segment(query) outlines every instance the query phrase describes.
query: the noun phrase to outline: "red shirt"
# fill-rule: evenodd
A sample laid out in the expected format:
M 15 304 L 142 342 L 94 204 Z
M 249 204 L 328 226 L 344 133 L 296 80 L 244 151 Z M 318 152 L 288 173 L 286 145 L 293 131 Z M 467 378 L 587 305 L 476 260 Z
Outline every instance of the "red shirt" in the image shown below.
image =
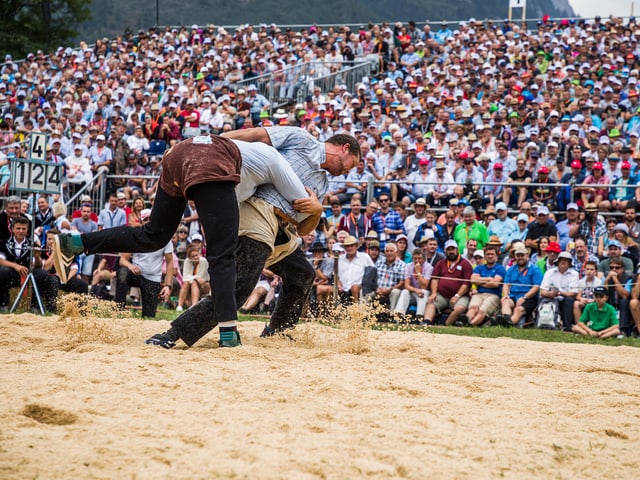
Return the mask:
M 439 278 L 437 292 L 447 299 L 451 299 L 459 290 L 462 285 L 469 284 L 468 280 L 470 279 L 473 269 L 470 263 L 466 260 L 459 257 L 457 261 L 453 263 L 445 258 L 439 261 L 435 266 L 431 277 Z

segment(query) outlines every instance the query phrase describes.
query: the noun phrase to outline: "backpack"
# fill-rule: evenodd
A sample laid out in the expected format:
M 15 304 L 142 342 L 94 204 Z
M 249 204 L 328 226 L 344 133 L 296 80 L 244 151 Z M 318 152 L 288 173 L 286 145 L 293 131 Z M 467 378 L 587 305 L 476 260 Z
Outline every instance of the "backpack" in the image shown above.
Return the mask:
M 552 330 L 558 329 L 560 325 L 560 320 L 559 305 L 557 299 L 542 298 L 536 310 L 536 328 Z

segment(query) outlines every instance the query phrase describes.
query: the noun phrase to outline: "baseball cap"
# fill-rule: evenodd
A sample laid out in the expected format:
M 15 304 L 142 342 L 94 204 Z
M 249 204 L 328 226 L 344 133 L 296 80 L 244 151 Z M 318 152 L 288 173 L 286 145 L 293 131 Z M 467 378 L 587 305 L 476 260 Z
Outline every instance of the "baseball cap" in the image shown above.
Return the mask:
M 495 207 L 497 211 L 502 210 L 507 210 L 507 205 L 503 202 L 498 202 Z
M 424 198 L 420 197 L 415 201 L 415 205 L 426 205 L 426 200 Z
M 453 247 L 458 248 L 458 245 L 456 241 L 452 239 L 448 240 L 447 240 L 444 245 L 445 250 L 448 248 Z
M 517 220 L 518 222 L 523 221 L 528 222 L 529 220 L 529 219 L 528 215 L 524 213 L 520 213 L 517 217 Z
M 503 168 L 503 164 L 499 162 L 498 162 L 493 166 L 494 170 L 502 170 Z
M 541 206 L 539 207 L 538 208 L 536 214 L 539 215 L 549 215 L 549 209 L 545 206 Z
M 608 296 L 608 293 L 607 288 L 600 286 L 593 288 L 593 292 L 594 296 Z
M 631 166 L 630 162 L 626 161 L 623 161 L 621 165 L 621 169 L 630 169 L 631 167 Z
M 571 203 L 567 205 L 566 209 L 569 210 L 579 210 L 579 206 L 575 203 Z
M 202 242 L 203 240 L 203 238 L 201 234 L 199 233 L 194 233 L 191 238 L 191 242 L 198 241 Z
M 603 170 L 603 166 L 601 162 L 595 162 L 592 168 L 594 170 Z
M 544 166 L 542 166 L 538 169 L 538 173 L 544 174 L 548 174 L 549 172 L 549 171 L 548 167 Z
M 570 165 L 571 168 L 582 168 L 582 163 L 578 160 L 573 160 Z
M 613 240 L 609 240 L 608 244 L 608 248 L 615 247 L 622 249 L 622 245 L 618 240 L 614 239 Z
M 475 251 L 473 255 L 475 257 L 480 257 L 484 258 L 484 251 L 479 249 Z
M 126 195 L 122 192 L 118 192 L 120 193 L 117 193 L 117 199 L 126 199 Z
M 558 253 L 562 252 L 561 246 L 556 242 L 550 242 L 544 251 L 547 252 L 554 252 Z
M 529 251 L 522 242 L 518 242 L 514 245 L 513 252 L 515 254 L 529 254 Z

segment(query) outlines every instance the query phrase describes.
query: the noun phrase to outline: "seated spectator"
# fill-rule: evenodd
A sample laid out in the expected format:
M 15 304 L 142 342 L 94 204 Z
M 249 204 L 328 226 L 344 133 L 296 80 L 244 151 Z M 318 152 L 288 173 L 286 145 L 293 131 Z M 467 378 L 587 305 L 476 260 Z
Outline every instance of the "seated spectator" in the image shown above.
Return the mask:
M 476 266 L 471 276 L 471 284 L 469 308 L 467 314 L 462 317 L 463 323 L 467 323 L 473 326 L 480 326 L 499 311 L 500 305 L 500 297 L 503 279 L 506 275 L 506 271 L 505 267 L 498 263 L 499 246 L 487 245 L 484 249 L 484 263 Z
M 316 274 L 313 285 L 311 302 L 319 312 L 323 312 L 328 303 L 333 292 L 334 258 L 326 256 L 328 249 L 322 242 L 315 242 L 309 249 L 312 255 L 310 262 L 314 269 Z
M 597 273 L 597 266 L 599 262 L 598 258 L 594 255 L 589 254 L 587 248 L 585 239 L 579 235 L 574 239 L 574 244 L 573 267 L 578 273 L 581 279 L 585 277 L 586 273 L 586 268 L 587 262 L 591 262 L 595 265 Z M 596 277 L 601 277 L 603 274 L 597 274 Z
M 365 239 L 365 235 L 371 230 L 372 226 L 371 218 L 368 218 L 361 210 L 362 204 L 361 199 L 355 196 L 351 198 L 350 204 L 351 210 L 348 214 L 343 215 L 340 221 L 338 228 L 339 231 L 347 231 L 349 235 L 351 235 L 357 238 L 362 245 Z
M 527 235 L 525 241 L 525 246 L 530 249 L 535 249 L 538 245 L 538 239 L 543 236 L 548 237 L 552 241 L 557 241 L 557 230 L 554 223 L 549 218 L 549 209 L 545 206 L 539 206 L 536 212 L 536 220 L 529 225 Z
M 518 226 L 518 230 L 514 232 L 510 235 L 508 240 L 505 246 L 505 252 L 509 252 L 512 246 L 517 242 L 524 242 L 528 233 L 528 215 L 524 213 L 519 213 L 516 219 Z
M 547 270 L 543 277 L 540 289 L 540 295 L 542 299 L 550 299 L 557 302 L 563 324 L 563 331 L 571 331 L 574 319 L 573 314 L 573 307 L 578 291 L 579 276 L 577 272 L 571 268 L 572 262 L 572 255 L 568 252 L 560 252 L 555 262 L 555 267 Z
M 208 269 L 209 265 L 207 259 L 202 257 L 197 246 L 193 245 L 187 248 L 187 256 L 183 265 L 182 280 L 183 280 L 178 299 L 177 312 L 183 311 L 186 300 L 190 300 L 190 305 L 193 306 L 199 301 L 202 296 L 210 293 L 210 286 Z
M 416 305 L 416 318 L 415 323 L 420 324 L 424 321 L 424 314 L 426 306 L 430 293 L 428 289 L 433 270 L 433 266 L 426 261 L 422 249 L 418 248 L 412 252 L 412 262 L 406 265 L 405 269 L 404 284 L 404 288 L 400 291 L 400 295 L 396 304 L 395 313 L 402 315 L 406 314 L 409 307 L 412 303 Z
M 426 202 L 432 207 L 445 207 L 449 205 L 449 200 L 453 194 L 453 188 L 454 180 L 452 175 L 446 171 L 446 166 L 444 161 L 437 161 L 434 169 L 430 172 L 428 180 Z
M 519 227 L 517 221 L 508 217 L 507 205 L 503 202 L 500 202 L 495 205 L 497 218 L 495 220 L 491 221 L 488 227 L 488 231 L 489 235 L 497 235 L 503 245 L 507 245 L 511 240 L 512 236 L 519 231 Z
M 412 255 L 408 251 L 408 238 L 405 234 L 401 234 L 397 236 L 395 243 L 397 248 L 397 254 L 398 258 L 406 264 L 412 262 Z
M 377 272 L 377 289 L 371 299 L 383 304 L 388 305 L 391 311 L 395 310 L 401 291 L 404 286 L 405 263 L 398 258 L 398 250 L 396 245 L 392 242 L 387 242 L 384 251 L 384 256 L 378 259 L 375 265 Z
M 613 306 L 619 313 L 620 327 L 621 333 L 629 337 L 633 326 L 631 322 L 630 301 L 632 288 L 636 281 L 637 275 L 626 271 L 621 257 L 617 256 L 610 259 L 609 266 L 610 269 L 604 280 L 603 287 L 607 288 L 608 294 L 607 302 Z
M 635 331 L 636 339 L 640 333 L 640 283 L 636 282 L 632 289 L 629 302 L 631 315 L 635 325 Z
M 586 260 L 582 268 L 583 275 L 578 282 L 577 288 L 578 292 L 574 304 L 574 323 L 578 323 L 584 308 L 587 304 L 591 303 L 595 300 L 594 293 L 594 289 L 602 285 L 602 279 L 597 276 L 597 262 L 589 260 Z
M 30 238 L 28 237 L 29 223 L 28 219 L 18 217 L 13 220 L 12 225 L 12 229 L 13 233 L 7 241 L 0 241 L 0 313 L 9 313 L 10 289 L 16 287 L 20 287 L 32 269 L 30 262 L 31 249 L 33 245 Z M 46 288 L 46 284 L 42 281 L 47 279 L 46 272 L 36 272 L 34 269 L 34 275 L 39 291 Z M 55 311 L 55 301 L 46 305 L 46 309 L 53 312 Z M 37 299 L 34 294 L 31 304 L 31 308 L 37 308 Z
M 454 325 L 459 319 L 462 314 L 466 312 L 469 302 L 468 293 L 470 289 L 469 281 L 473 270 L 471 264 L 460 256 L 458 245 L 454 240 L 448 240 L 445 244 L 445 257 L 436 264 L 433 272 L 430 287 L 430 294 L 425 312 L 424 324 L 433 326 L 437 315 L 449 314 L 443 324 L 449 326 Z
M 143 197 L 137 196 L 132 202 L 131 212 L 128 216 L 127 223 L 129 226 L 133 226 L 138 227 L 142 226 L 141 212 L 145 209 L 145 203 Z
M 535 262 L 538 267 L 542 273 L 544 275 L 548 270 L 552 269 L 556 265 L 556 261 L 559 255 L 562 251 L 559 244 L 556 242 L 548 242 L 546 247 L 544 247 L 544 256 L 540 257 L 539 255 Z M 540 244 L 542 247 L 542 237 Z M 531 261 L 534 261 L 533 257 Z
M 598 265 L 598 271 L 605 277 L 610 273 L 610 263 L 612 258 L 620 258 L 623 263 L 624 269 L 629 275 L 635 272 L 635 267 L 631 259 L 622 255 L 622 244 L 618 240 L 614 239 L 609 241 L 607 252 L 607 257 L 600 261 Z
M 601 207 L 602 210 L 610 210 L 623 212 L 632 201 L 634 200 L 637 186 L 637 179 L 630 175 L 631 169 L 631 165 L 627 160 L 621 163 L 621 176 L 613 181 L 612 187 L 609 191 L 608 199 L 603 201 Z
M 627 225 L 623 223 L 617 223 L 614 228 L 614 238 L 622 245 L 622 256 L 629 259 L 635 267 L 640 261 L 640 250 L 637 243 L 629 236 L 629 230 Z
M 339 269 L 338 286 L 342 298 L 346 298 L 355 303 L 359 302 L 363 279 L 366 267 L 375 267 L 369 255 L 358 251 L 358 242 L 356 238 L 352 236 L 347 236 L 342 245 L 347 254 L 340 256 L 339 263 Z
M 529 261 L 529 252 L 523 244 L 516 244 L 513 251 L 515 262 L 507 271 L 502 290 L 501 309 L 501 314 L 496 317 L 497 325 L 506 326 L 517 325 L 520 329 L 525 325 L 527 317 L 532 314 L 538 303 L 538 295 L 542 278 L 542 274 L 538 267 Z
M 578 322 L 572 327 L 572 331 L 579 334 L 604 339 L 620 335 L 619 322 L 615 308 L 608 303 L 608 290 L 604 287 L 596 287 L 594 290 L 595 301 L 586 305 Z

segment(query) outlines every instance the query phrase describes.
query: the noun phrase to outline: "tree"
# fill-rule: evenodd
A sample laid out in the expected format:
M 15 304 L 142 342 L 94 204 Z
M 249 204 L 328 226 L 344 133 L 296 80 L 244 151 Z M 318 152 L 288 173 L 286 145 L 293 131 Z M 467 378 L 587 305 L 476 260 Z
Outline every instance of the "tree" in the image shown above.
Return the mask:
M 91 17 L 90 8 L 91 0 L 1 0 L 0 5 L 0 44 L 5 53 L 10 53 L 17 58 L 24 58 L 26 54 L 37 50 L 50 51 L 58 46 L 68 44 L 69 40 L 78 35 L 77 27 L 84 21 Z

